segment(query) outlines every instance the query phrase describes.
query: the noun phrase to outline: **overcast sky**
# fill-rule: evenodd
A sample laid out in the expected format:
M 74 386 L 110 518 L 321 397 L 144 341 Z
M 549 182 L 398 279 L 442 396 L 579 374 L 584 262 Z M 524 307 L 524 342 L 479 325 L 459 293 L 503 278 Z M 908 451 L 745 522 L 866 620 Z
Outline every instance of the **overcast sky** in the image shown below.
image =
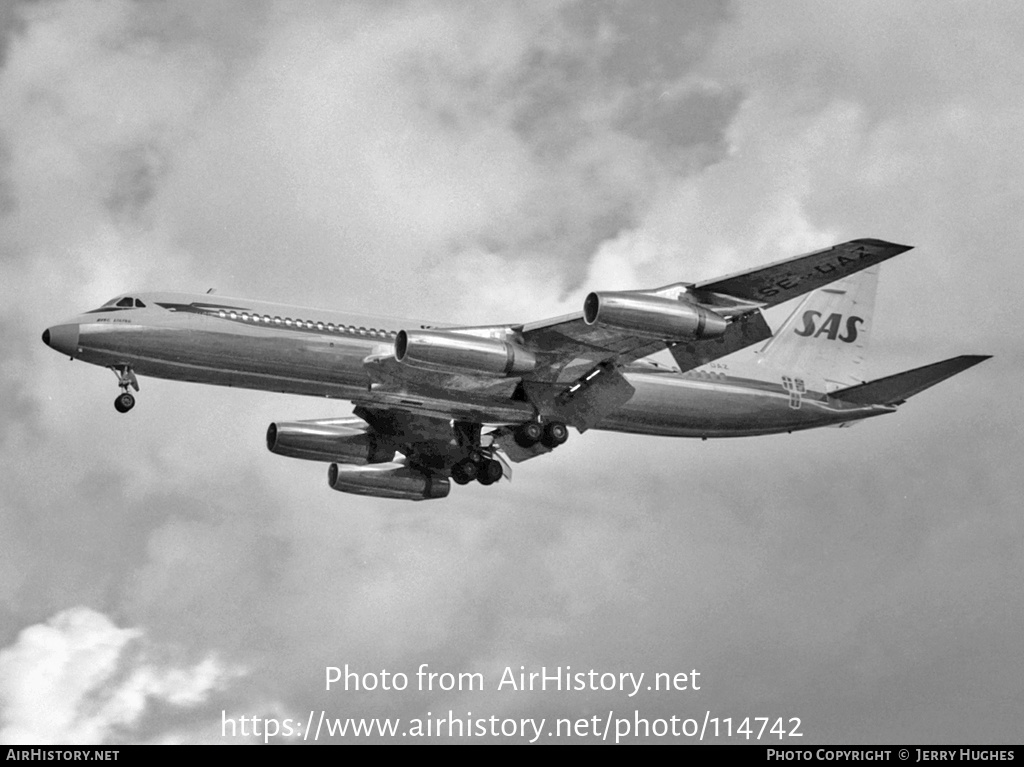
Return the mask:
M 1024 594 L 1020 292 L 1024 245 L 1024 13 L 1017 2 L 680 2 L 332 3 L 67 1 L 0 4 L 0 466 L 0 742 L 219 742 L 222 716 L 413 716 L 584 717 L 800 717 L 803 746 L 815 743 L 1020 743 Z M 845 429 L 707 443 L 588 432 L 547 457 L 516 466 L 512 484 L 455 488 L 447 500 L 410 505 L 331 492 L 324 465 L 272 456 L 263 443 L 267 422 L 348 414 L 344 403 L 143 379 L 138 406 L 127 416 L 114 412 L 115 378 L 109 371 L 64 359 L 40 343 L 42 329 L 129 290 L 206 291 L 306 305 L 461 322 L 526 321 L 578 310 L 587 290 L 639 288 L 712 277 L 855 237 L 879 237 L 917 247 L 882 267 L 869 367 L 875 377 L 967 352 L 996 357 L 912 400 L 896 414 Z M 503 668 L 569 666 L 579 671 L 700 672 L 700 691 L 640 694 L 496 691 Z M 325 692 L 324 666 L 413 674 L 421 662 L 438 671 L 482 673 L 486 692 Z

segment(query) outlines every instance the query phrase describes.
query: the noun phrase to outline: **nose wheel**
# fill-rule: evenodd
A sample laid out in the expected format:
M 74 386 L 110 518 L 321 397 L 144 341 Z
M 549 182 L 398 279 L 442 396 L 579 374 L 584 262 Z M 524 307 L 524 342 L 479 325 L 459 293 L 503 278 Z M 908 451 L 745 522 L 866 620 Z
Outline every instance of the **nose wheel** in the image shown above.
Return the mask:
M 139 386 L 137 378 L 130 365 L 126 364 L 108 366 L 118 376 L 118 385 L 123 392 L 115 399 L 114 405 L 116 410 L 121 413 L 126 413 L 132 409 L 135 405 L 135 397 L 128 391 L 129 387 L 133 388 L 135 391 L 139 391 Z

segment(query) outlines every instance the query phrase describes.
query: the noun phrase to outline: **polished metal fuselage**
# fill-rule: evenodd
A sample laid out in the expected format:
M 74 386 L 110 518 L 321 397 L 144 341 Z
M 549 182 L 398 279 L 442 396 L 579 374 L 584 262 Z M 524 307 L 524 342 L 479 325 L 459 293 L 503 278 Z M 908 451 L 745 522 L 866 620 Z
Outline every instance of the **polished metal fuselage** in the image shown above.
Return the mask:
M 146 308 L 102 309 L 80 315 L 50 329 L 50 345 L 75 358 L 102 366 L 128 365 L 141 376 L 357 401 L 377 396 L 364 361 L 368 356 L 393 354 L 397 331 L 446 327 L 441 324 L 344 313 L 209 295 L 165 293 L 138 293 Z M 595 428 L 653 435 L 695 437 L 749 436 L 836 425 L 892 411 L 891 407 L 849 404 L 812 390 L 795 393 L 782 374 L 774 381 L 729 375 L 727 364 L 685 373 L 642 363 L 625 368 L 626 378 L 636 391 L 628 402 L 602 420 Z M 529 403 L 479 400 L 473 409 L 483 423 L 504 423 L 528 420 L 534 413 Z M 445 397 L 450 398 L 455 413 L 467 397 L 463 392 L 429 392 L 435 408 L 443 411 Z M 412 410 L 424 392 L 387 392 L 387 405 L 401 408 L 404 394 Z M 790 380 L 801 371 L 784 371 Z

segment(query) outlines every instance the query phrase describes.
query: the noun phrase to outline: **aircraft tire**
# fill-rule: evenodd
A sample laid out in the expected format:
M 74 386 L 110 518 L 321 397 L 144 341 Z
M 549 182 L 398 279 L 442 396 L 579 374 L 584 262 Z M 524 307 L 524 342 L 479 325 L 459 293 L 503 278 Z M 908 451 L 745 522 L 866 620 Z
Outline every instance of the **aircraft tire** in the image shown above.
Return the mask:
M 541 424 L 536 422 L 531 421 L 523 424 L 516 429 L 514 436 L 516 443 L 520 446 L 526 448 L 531 447 L 537 443 L 542 437 L 544 433 Z
M 569 435 L 568 428 L 564 423 L 558 422 L 550 422 L 545 427 L 542 442 L 546 447 L 552 449 L 566 442 Z
M 479 468 L 478 464 L 470 460 L 464 460 L 453 466 L 451 475 L 453 480 L 460 485 L 465 485 L 477 478 L 479 472 Z
M 116 397 L 114 405 L 116 410 L 121 413 L 126 413 L 134 407 L 135 403 L 135 399 L 133 395 L 127 392 L 125 392 Z
M 488 459 L 483 462 L 480 469 L 478 480 L 484 486 L 490 485 L 500 480 L 503 475 L 503 467 L 499 461 L 492 459 Z

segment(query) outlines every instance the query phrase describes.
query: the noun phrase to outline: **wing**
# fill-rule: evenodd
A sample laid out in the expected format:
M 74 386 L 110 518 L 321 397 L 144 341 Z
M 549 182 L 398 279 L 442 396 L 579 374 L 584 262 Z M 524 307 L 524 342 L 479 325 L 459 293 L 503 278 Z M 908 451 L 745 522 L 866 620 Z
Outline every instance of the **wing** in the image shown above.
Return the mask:
M 858 239 L 762 267 L 695 284 L 677 283 L 650 290 L 603 294 L 591 293 L 581 313 L 525 325 L 518 328 L 527 346 L 544 354 L 545 365 L 535 371 L 527 389 L 557 415 L 583 431 L 629 399 L 632 391 L 619 370 L 624 366 L 668 347 L 683 373 L 771 337 L 772 333 L 760 310 L 797 297 L 898 255 L 911 247 L 872 239 Z M 610 314 L 610 322 L 601 322 L 601 297 L 611 308 L 617 300 L 619 310 Z M 717 333 L 706 333 L 711 321 L 723 321 Z M 689 318 L 691 323 L 674 321 L 673 311 Z
M 900 245 L 876 239 L 857 239 L 825 249 L 694 285 L 693 289 L 708 296 L 712 301 L 716 295 L 757 303 L 764 307 L 774 306 L 812 291 L 909 250 L 912 246 Z
M 772 337 L 761 310 L 797 297 L 904 252 L 910 247 L 872 239 L 858 239 L 762 267 L 699 283 L 677 283 L 649 290 L 590 293 L 581 312 L 527 324 L 471 328 L 427 329 L 400 333 L 394 352 L 374 354 L 363 362 L 372 384 L 357 403 L 373 408 L 396 408 L 482 423 L 517 424 L 534 417 L 565 421 L 583 432 L 630 399 L 634 390 L 623 373 L 627 365 L 668 348 L 683 372 Z
M 723 334 L 712 339 L 674 338 L 668 333 L 642 333 L 599 323 L 588 323 L 584 312 L 522 326 L 521 331 L 530 344 L 568 360 L 570 356 L 582 360 L 600 361 L 614 358 L 618 364 L 626 364 L 666 348 L 684 344 L 691 356 L 677 361 L 685 371 L 764 339 L 767 325 L 749 318 L 760 310 L 792 299 L 867 268 L 908 250 L 910 246 L 894 244 L 875 239 L 858 239 L 800 256 L 716 279 L 694 284 L 678 283 L 646 291 L 629 291 L 630 296 L 687 302 L 729 319 L 729 326 Z M 572 378 L 571 360 L 560 367 L 557 359 L 551 362 L 551 370 L 559 369 L 553 380 Z M 742 328 L 732 327 L 738 321 Z

